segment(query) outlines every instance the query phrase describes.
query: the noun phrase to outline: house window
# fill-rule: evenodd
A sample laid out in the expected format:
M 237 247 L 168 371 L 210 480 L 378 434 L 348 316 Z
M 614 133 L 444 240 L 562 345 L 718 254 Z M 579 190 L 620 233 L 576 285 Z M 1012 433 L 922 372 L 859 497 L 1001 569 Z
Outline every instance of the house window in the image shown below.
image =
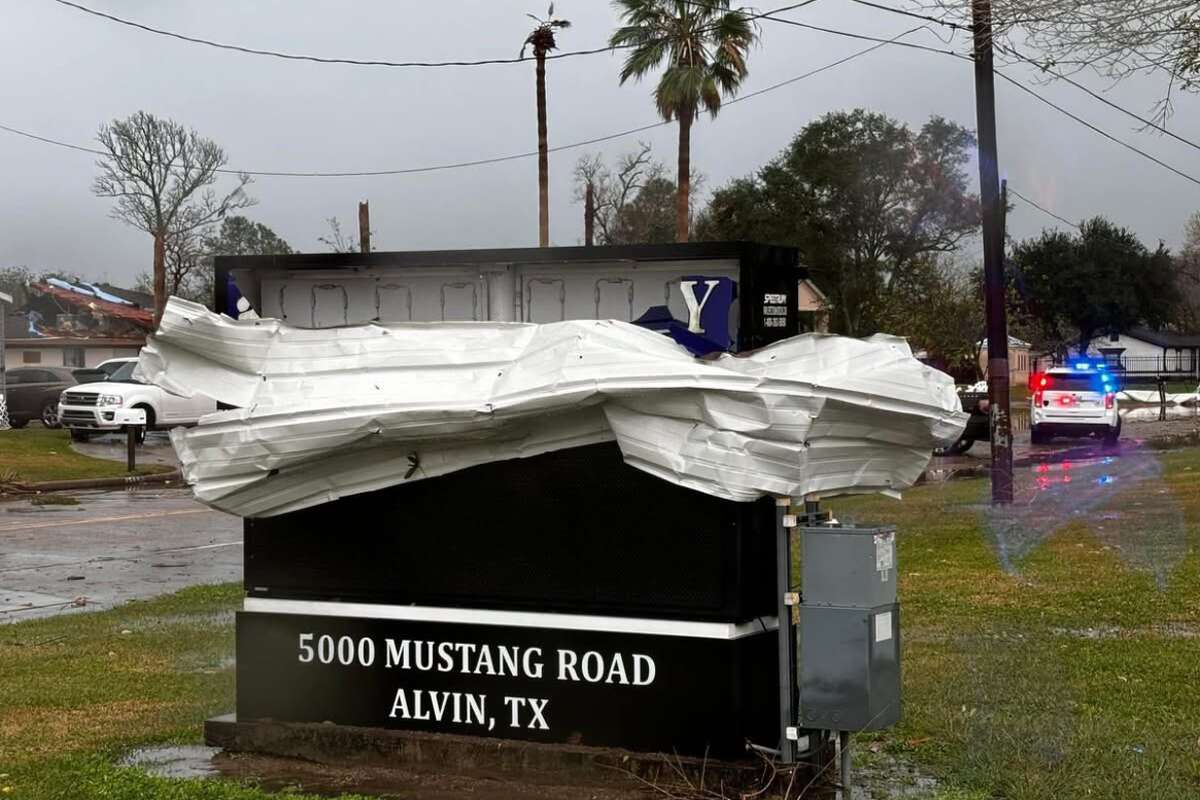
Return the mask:
M 63 367 L 85 367 L 84 347 L 66 347 L 63 351 Z
M 41 351 L 36 351 L 24 350 L 22 353 L 22 363 L 27 364 L 41 364 Z

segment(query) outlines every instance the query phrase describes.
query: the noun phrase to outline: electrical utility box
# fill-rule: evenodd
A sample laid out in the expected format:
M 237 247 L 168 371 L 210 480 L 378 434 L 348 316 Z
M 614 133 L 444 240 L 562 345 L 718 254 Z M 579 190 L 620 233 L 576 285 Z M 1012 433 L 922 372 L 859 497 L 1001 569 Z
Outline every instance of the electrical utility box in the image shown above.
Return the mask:
M 799 678 L 799 722 L 807 728 L 855 731 L 882 729 L 897 723 L 901 711 L 899 613 L 897 602 L 895 528 L 826 525 L 801 528 L 802 564 L 802 598 L 799 609 L 798 648 Z

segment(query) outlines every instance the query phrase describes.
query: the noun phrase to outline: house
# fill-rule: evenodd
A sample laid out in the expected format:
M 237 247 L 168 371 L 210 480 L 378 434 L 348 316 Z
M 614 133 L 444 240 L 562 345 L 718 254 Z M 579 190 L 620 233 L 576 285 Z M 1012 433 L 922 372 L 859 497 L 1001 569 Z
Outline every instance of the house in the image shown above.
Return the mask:
M 829 332 L 830 305 L 825 294 L 809 279 L 803 279 L 798 282 L 797 298 L 800 315 L 800 330 L 810 332 Z
M 1129 374 L 1174 374 L 1200 377 L 1200 335 L 1151 330 L 1147 328 L 1138 327 L 1125 332 L 1110 334 L 1094 338 L 1088 346 L 1088 354 L 1104 357 L 1115 366 L 1120 366 Z
M 153 330 L 153 310 L 93 284 L 76 284 L 56 279 L 29 284 L 29 297 L 23 310 L 5 314 L 5 364 L 9 368 L 31 365 L 78 367 L 92 367 L 110 358 L 136 356 L 145 343 L 146 335 Z
M 1025 385 L 1034 367 L 1034 362 L 1031 351 L 1031 344 L 1009 334 L 1008 342 L 1009 380 L 1010 386 Z M 989 350 L 986 339 L 976 343 L 980 349 L 979 366 L 981 373 L 986 377 L 988 373 Z

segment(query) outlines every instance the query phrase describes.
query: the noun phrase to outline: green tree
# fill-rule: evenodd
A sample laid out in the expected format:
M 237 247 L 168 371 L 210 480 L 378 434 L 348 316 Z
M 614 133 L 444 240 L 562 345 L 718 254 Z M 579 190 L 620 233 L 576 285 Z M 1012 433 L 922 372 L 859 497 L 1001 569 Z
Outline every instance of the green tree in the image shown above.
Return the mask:
M 522 46 L 520 57 L 524 58 L 526 48 L 531 48 L 535 59 L 537 128 L 538 145 L 539 213 L 539 247 L 549 246 L 548 146 L 545 69 L 546 55 L 557 47 L 555 31 L 570 27 L 570 21 L 554 18 L 554 6 L 551 2 L 545 19 L 527 13 L 537 24 Z
M 153 284 L 155 300 L 155 323 L 160 319 L 167 297 L 167 250 L 169 237 L 181 238 L 201 231 L 233 210 L 254 204 L 243 189 L 250 181 L 249 175 L 240 175 L 236 188 L 220 196 L 210 189 L 227 160 L 224 151 L 214 142 L 172 121 L 140 111 L 130 117 L 101 126 L 97 139 L 104 153 L 97 163 L 100 173 L 92 185 L 95 195 L 115 199 L 112 217 L 150 234 L 153 239 Z
M 832 326 L 836 332 L 858 336 L 874 333 L 898 316 L 888 307 L 897 306 L 901 314 L 913 309 L 895 290 L 935 256 L 955 252 L 962 240 L 979 229 L 979 200 L 968 192 L 967 163 L 975 148 L 972 133 L 935 115 L 915 135 L 908 127 L 884 115 L 861 110 L 830 113 L 803 128 L 784 152 L 752 176 L 735 180 L 716 191 L 696 225 L 701 238 L 762 240 L 794 245 L 833 307 Z
M 211 227 L 203 232 L 187 231 L 168 234 L 165 250 L 165 286 L 167 293 L 207 305 L 212 302 L 214 274 L 211 257 L 221 255 L 262 255 L 285 254 L 294 252 L 290 245 L 267 226 L 239 215 L 224 218 L 219 227 Z M 153 294 L 153 277 L 149 272 L 138 276 L 135 289 Z
M 226 217 L 216 232 L 211 232 L 204 238 L 203 249 L 207 255 L 266 255 L 289 254 L 294 252 L 293 248 L 281 237 L 265 224 L 238 215 Z
M 729 9 L 729 0 L 715 0 L 702 4 L 681 0 L 615 0 L 624 24 L 615 31 L 610 40 L 611 47 L 631 47 L 620 74 L 621 85 L 631 78 L 640 79 L 662 64 L 666 65 L 655 88 L 654 96 L 656 108 L 664 120 L 678 122 L 678 160 L 675 208 L 675 239 L 681 242 L 688 241 L 691 163 L 689 130 L 701 109 L 715 117 L 720 109 L 723 96 L 734 96 L 748 72 L 746 58 L 750 47 L 756 38 L 756 30 L 744 11 Z
M 1161 243 L 1153 252 L 1147 249 L 1133 233 L 1099 216 L 1082 224 L 1078 235 L 1048 230 L 1039 237 L 1016 244 L 1012 257 L 1013 271 L 1031 318 L 1038 324 L 1046 341 L 1072 343 L 1082 352 L 1098 334 L 1126 330 L 1141 323 L 1157 329 L 1164 326 L 1174 317 L 1182 297 L 1171 255 Z
M 980 377 L 979 361 L 980 343 L 985 331 L 982 273 L 980 269 L 970 270 L 948 257 L 933 255 L 917 260 L 892 287 L 892 301 L 883 307 L 879 321 L 880 329 L 908 338 L 915 350 L 925 350 L 931 363 L 963 380 L 974 381 Z
M 28 301 L 28 284 L 35 279 L 34 275 L 28 268 L 21 266 L 0 268 L 0 291 L 13 296 L 13 305 L 9 310 L 14 310 L 23 306 Z

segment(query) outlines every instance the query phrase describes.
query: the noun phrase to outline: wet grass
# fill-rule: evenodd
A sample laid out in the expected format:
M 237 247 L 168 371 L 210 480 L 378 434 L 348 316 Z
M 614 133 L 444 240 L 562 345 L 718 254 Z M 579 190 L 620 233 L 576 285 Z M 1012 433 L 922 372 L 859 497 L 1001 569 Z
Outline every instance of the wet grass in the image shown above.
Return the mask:
M 1001 568 L 981 505 L 988 483 L 974 480 L 910 491 L 902 502 L 868 497 L 834 503 L 839 517 L 897 523 L 903 625 L 904 719 L 892 732 L 861 737 L 862 743 L 927 769 L 946 785 L 1010 800 L 1050 798 L 1200 798 L 1200 492 L 1200 449 L 1161 454 L 1162 474 L 1111 486 L 1111 495 L 1081 516 L 1059 507 L 1060 520 L 1009 571 Z
M 233 585 L 196 587 L 152 601 L 131 603 L 109 611 L 37 620 L 0 627 L 0 797 L 63 800 L 140 800 L 147 798 L 246 800 L 267 797 L 299 797 L 285 793 L 272 795 L 228 781 L 176 781 L 150 777 L 139 770 L 114 766 L 121 755 L 132 748 L 155 743 L 195 743 L 204 718 L 233 709 L 234 679 L 230 658 L 235 646 L 231 614 L 242 600 L 241 587 Z
M 127 475 L 124 461 L 114 461 L 86 456 L 72 451 L 69 432 L 65 429 L 48 429 L 32 425 L 20 430 L 0 431 L 0 482 L 32 482 L 96 478 L 123 477 Z M 147 474 L 168 471 L 172 468 L 161 465 L 146 465 L 137 467 L 135 474 Z
M 939 781 L 930 794 L 937 798 L 1028 800 L 1047 798 L 1200 798 L 1200 448 L 1157 455 L 1162 470 L 1130 473 L 1144 478 L 1105 485 L 1108 495 L 1077 516 L 1068 505 L 1052 505 L 1058 522 L 1004 570 L 984 514 L 987 482 L 970 480 L 914 488 L 901 502 L 872 497 L 833 500 L 830 505 L 842 520 L 893 522 L 898 526 L 900 588 L 903 607 L 904 715 L 895 730 L 856 737 L 861 766 L 875 765 L 887 784 L 890 765 L 909 765 Z M 0 796 L 44 800 L 170 798 L 177 800 L 260 800 L 272 794 L 224 780 L 163 780 L 114 764 L 132 748 L 163 743 L 197 743 L 204 718 L 233 709 L 233 633 L 230 615 L 241 601 L 240 586 L 196 587 L 171 596 L 100 612 L 0 626 L 0 776 Z

